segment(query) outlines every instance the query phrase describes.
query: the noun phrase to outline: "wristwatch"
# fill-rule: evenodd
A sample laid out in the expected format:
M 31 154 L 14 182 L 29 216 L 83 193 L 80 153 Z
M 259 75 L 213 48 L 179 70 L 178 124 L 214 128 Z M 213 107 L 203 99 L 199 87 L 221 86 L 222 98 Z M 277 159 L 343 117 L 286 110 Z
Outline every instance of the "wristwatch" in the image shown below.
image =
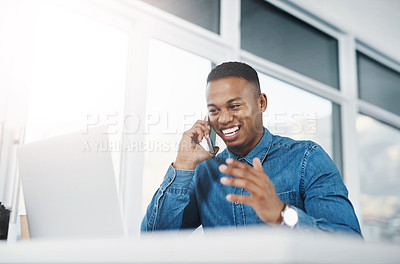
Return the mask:
M 296 209 L 296 208 L 293 207 L 287 204 L 286 204 L 282 212 L 281 211 L 282 220 L 281 225 L 283 225 L 293 228 L 295 227 L 298 221 L 298 213 Z

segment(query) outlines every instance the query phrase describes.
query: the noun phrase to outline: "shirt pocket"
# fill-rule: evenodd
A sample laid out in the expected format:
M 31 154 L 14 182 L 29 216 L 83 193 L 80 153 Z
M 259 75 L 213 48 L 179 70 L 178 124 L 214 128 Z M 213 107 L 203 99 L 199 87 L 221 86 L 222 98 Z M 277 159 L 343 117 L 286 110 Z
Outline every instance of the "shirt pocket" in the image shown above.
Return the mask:
M 290 205 L 297 206 L 298 206 L 296 196 L 296 192 L 293 190 L 289 190 L 291 191 L 288 191 L 277 193 L 278 196 L 281 201 Z

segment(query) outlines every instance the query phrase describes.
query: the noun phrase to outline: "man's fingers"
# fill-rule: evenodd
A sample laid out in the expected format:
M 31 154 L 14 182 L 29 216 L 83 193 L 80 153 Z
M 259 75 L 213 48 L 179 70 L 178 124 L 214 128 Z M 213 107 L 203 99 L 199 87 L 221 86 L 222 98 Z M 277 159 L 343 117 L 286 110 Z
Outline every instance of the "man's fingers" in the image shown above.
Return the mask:
M 195 138 L 196 143 L 200 143 L 202 140 L 207 134 L 207 132 L 205 128 L 200 126 L 196 126 L 198 127 L 193 128 L 193 131 L 196 137 Z
M 251 205 L 252 201 L 252 199 L 251 197 L 246 195 L 242 195 L 228 194 L 226 197 L 227 201 L 233 202 L 237 202 L 248 205 Z
M 238 161 L 231 158 L 227 158 L 229 159 L 226 159 L 226 163 L 230 166 L 236 168 L 245 169 L 250 168 L 252 167 L 248 165 Z
M 247 176 L 251 171 L 253 169 L 252 167 L 248 165 L 230 158 L 228 158 L 225 163 L 229 165 L 222 164 L 224 165 L 220 165 L 220 171 L 233 176 L 242 178 Z
M 206 120 L 197 120 L 194 126 L 199 125 L 201 125 L 207 127 L 207 129 L 210 129 L 210 125 L 208 121 Z
M 245 170 L 246 171 L 251 171 L 255 169 L 258 172 L 253 174 L 254 175 L 261 180 L 264 181 L 265 179 L 266 174 L 259 158 L 254 158 L 253 161 L 253 167 L 243 163 L 230 158 L 229 157 L 226 161 L 227 164 L 231 167 Z M 231 176 L 235 176 L 237 175 L 233 175 Z
M 210 129 L 208 123 L 204 121 L 200 120 L 198 120 L 192 128 L 188 131 L 191 135 L 192 139 L 193 139 L 198 143 L 200 143 L 204 137 L 207 137 L 210 131 Z
M 224 173 L 235 177 L 244 179 L 248 180 L 262 188 L 265 183 L 265 177 L 260 176 L 258 175 L 260 172 L 247 165 L 243 164 L 247 167 L 237 168 L 233 167 L 223 164 L 219 166 L 219 170 Z
M 240 170 L 252 172 L 255 168 L 251 166 L 233 159 L 229 158 L 227 159 L 226 160 L 226 165 L 227 163 L 230 167 L 239 169 Z M 258 177 L 259 178 L 263 178 L 264 170 L 261 165 L 262 170 L 257 169 L 256 171 L 258 172 L 262 172 L 262 174 L 258 173 L 254 175 Z M 254 167 L 254 164 L 253 165 Z
M 259 171 L 264 172 L 264 169 L 259 158 L 254 158 L 253 161 L 253 168 L 254 168 Z
M 245 179 L 238 179 L 227 177 L 222 177 L 220 181 L 222 184 L 231 186 L 235 186 L 239 188 L 242 188 L 249 192 L 252 195 L 262 195 L 262 188 L 253 182 L 249 180 Z
M 223 164 L 219 166 L 219 170 L 224 173 L 229 175 L 241 178 L 248 178 L 248 174 L 246 170 L 242 169 L 238 169 L 233 167 L 228 166 L 228 165 Z
M 219 170 L 224 173 L 238 178 L 241 179 L 252 182 L 253 184 L 258 186 L 259 188 L 263 188 L 265 184 L 262 180 L 256 176 L 254 176 L 252 172 L 241 169 L 233 168 L 228 166 L 224 164 L 223 164 L 219 166 Z M 226 177 L 226 178 L 231 179 L 233 179 L 234 178 L 230 178 Z M 245 188 L 241 186 L 239 186 L 242 188 Z M 253 168 L 250 169 L 254 170 Z
M 263 181 L 267 181 L 267 182 L 271 183 L 270 179 L 266 173 L 265 172 L 261 162 L 259 158 L 254 158 L 253 161 L 253 168 L 261 173 L 261 175 L 265 175 L 266 176 L 262 177 Z

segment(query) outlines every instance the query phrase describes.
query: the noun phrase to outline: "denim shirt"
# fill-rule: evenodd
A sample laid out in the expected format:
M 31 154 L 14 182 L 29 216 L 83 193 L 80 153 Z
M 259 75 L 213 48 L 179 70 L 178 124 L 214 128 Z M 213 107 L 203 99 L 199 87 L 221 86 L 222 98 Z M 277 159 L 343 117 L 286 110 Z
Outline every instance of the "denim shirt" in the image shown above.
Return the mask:
M 297 208 L 299 219 L 295 228 L 309 230 L 307 229 L 326 231 L 343 231 L 361 235 L 359 224 L 352 205 L 348 197 L 348 192 L 342 180 L 340 173 L 327 153 L 317 144 L 311 141 L 296 141 L 289 138 L 273 135 L 264 127 L 264 134 L 259 143 L 244 157 L 237 156 L 226 149 L 215 157 L 198 164 L 195 170 L 177 170 L 170 166 L 162 183 L 153 197 L 142 222 L 141 228 L 143 232 L 161 230 L 175 230 L 189 228 L 195 228 L 201 225 L 205 228 L 230 226 L 243 227 L 254 225 L 268 225 L 259 218 L 252 207 L 238 202 L 233 203 L 226 200 L 226 194 L 250 194 L 242 188 L 220 184 L 220 178 L 225 176 L 232 177 L 219 171 L 218 166 L 225 163 L 226 158 L 232 158 L 244 163 L 252 165 L 253 158 L 257 157 L 261 160 L 264 170 L 272 182 L 281 201 Z

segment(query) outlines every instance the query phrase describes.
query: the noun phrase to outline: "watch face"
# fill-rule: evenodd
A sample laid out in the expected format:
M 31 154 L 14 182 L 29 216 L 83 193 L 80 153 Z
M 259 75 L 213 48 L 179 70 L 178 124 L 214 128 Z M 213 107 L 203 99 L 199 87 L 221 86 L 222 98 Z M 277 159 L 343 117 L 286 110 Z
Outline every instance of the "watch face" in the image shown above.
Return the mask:
M 297 224 L 298 220 L 298 215 L 296 210 L 290 207 L 285 210 L 283 218 L 286 225 L 293 227 Z

